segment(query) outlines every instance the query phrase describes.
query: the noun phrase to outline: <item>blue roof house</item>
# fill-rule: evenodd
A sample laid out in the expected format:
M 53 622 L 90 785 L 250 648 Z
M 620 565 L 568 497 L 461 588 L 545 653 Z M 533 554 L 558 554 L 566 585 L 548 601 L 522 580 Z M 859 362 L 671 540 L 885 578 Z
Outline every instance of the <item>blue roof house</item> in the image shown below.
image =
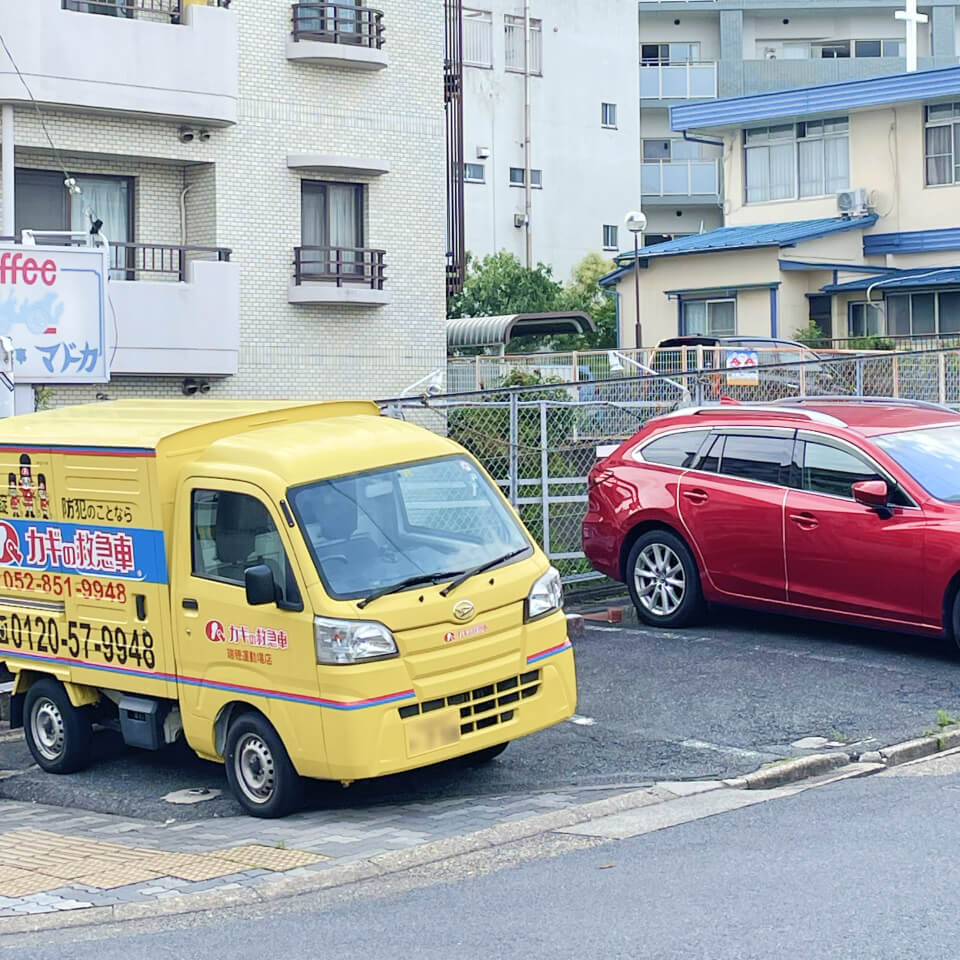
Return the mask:
M 617 268 L 600 282 L 619 293 L 621 346 L 651 346 L 665 337 L 687 334 L 778 336 L 790 338 L 813 319 L 825 335 L 839 339 L 869 335 L 924 335 L 960 332 L 960 66 L 717 100 L 692 102 L 671 107 L 671 127 L 686 138 L 723 144 L 724 227 L 643 248 L 638 263 L 632 250 L 617 254 Z M 635 285 L 639 274 L 640 322 L 636 323 Z

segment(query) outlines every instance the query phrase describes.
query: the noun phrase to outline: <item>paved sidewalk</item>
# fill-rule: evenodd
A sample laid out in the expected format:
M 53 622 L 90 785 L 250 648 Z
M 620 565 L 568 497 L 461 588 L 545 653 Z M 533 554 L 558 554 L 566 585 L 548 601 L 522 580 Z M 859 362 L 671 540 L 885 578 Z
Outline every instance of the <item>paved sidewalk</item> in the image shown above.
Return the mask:
M 301 813 L 279 820 L 265 821 L 243 816 L 168 823 L 97 814 L 0 799 L 0 917 L 45 913 L 134 902 L 158 901 L 213 889 L 227 890 L 264 884 L 387 853 L 407 849 L 629 792 L 629 788 L 620 787 L 430 802 Z

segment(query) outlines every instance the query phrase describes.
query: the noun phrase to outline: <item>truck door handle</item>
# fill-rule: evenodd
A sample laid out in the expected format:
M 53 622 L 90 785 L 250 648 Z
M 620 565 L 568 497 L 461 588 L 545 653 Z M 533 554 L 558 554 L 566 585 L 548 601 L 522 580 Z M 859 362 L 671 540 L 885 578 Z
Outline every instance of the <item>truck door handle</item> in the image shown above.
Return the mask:
M 790 514 L 788 518 L 803 529 L 810 530 L 814 529 L 820 524 L 814 515 L 805 512 L 798 514 Z
M 683 496 L 695 504 L 703 504 L 709 499 L 707 493 L 701 489 L 694 489 L 683 491 Z
M 196 599 L 188 598 L 182 598 L 182 607 L 185 609 L 198 610 L 198 602 Z

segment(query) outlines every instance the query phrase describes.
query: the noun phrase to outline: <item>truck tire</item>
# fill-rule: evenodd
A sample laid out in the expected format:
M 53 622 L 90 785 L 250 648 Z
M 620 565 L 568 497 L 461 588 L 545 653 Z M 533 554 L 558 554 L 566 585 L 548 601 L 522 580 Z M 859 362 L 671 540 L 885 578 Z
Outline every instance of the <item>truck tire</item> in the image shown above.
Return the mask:
M 285 816 L 300 807 L 303 801 L 304 786 L 302 778 L 295 771 L 282 742 L 269 722 L 259 714 L 250 712 L 239 715 L 230 725 L 227 736 L 225 762 L 227 779 L 236 798 L 250 815 L 263 818 L 276 818 Z
M 24 732 L 27 745 L 34 759 L 43 770 L 57 774 L 68 774 L 84 768 L 90 763 L 92 747 L 92 715 L 89 707 L 74 708 L 63 685 L 52 678 L 41 678 L 27 690 L 24 703 Z
M 478 767 L 487 764 L 504 752 L 509 745 L 509 740 L 507 742 L 479 750 L 464 756 L 463 760 L 466 765 L 472 767 Z

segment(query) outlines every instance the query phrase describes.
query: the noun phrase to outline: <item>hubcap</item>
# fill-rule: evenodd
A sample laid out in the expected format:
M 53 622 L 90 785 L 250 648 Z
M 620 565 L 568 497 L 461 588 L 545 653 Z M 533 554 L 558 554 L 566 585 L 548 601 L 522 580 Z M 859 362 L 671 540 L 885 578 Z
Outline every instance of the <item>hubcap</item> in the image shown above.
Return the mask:
M 31 719 L 31 732 L 34 743 L 42 757 L 49 761 L 54 761 L 60 758 L 63 752 L 65 741 L 64 722 L 59 707 L 51 700 L 45 697 L 38 699 L 34 706 Z
M 248 799 L 257 804 L 267 803 L 273 795 L 276 787 L 276 775 L 274 759 L 269 748 L 261 738 L 252 732 L 243 736 L 237 745 L 234 757 L 234 768 L 239 785 Z
M 668 546 L 662 543 L 651 543 L 642 550 L 637 562 L 634 575 L 636 591 L 639 601 L 645 610 L 658 617 L 665 617 L 674 613 L 682 603 L 685 595 L 686 581 L 682 563 L 676 553 Z

